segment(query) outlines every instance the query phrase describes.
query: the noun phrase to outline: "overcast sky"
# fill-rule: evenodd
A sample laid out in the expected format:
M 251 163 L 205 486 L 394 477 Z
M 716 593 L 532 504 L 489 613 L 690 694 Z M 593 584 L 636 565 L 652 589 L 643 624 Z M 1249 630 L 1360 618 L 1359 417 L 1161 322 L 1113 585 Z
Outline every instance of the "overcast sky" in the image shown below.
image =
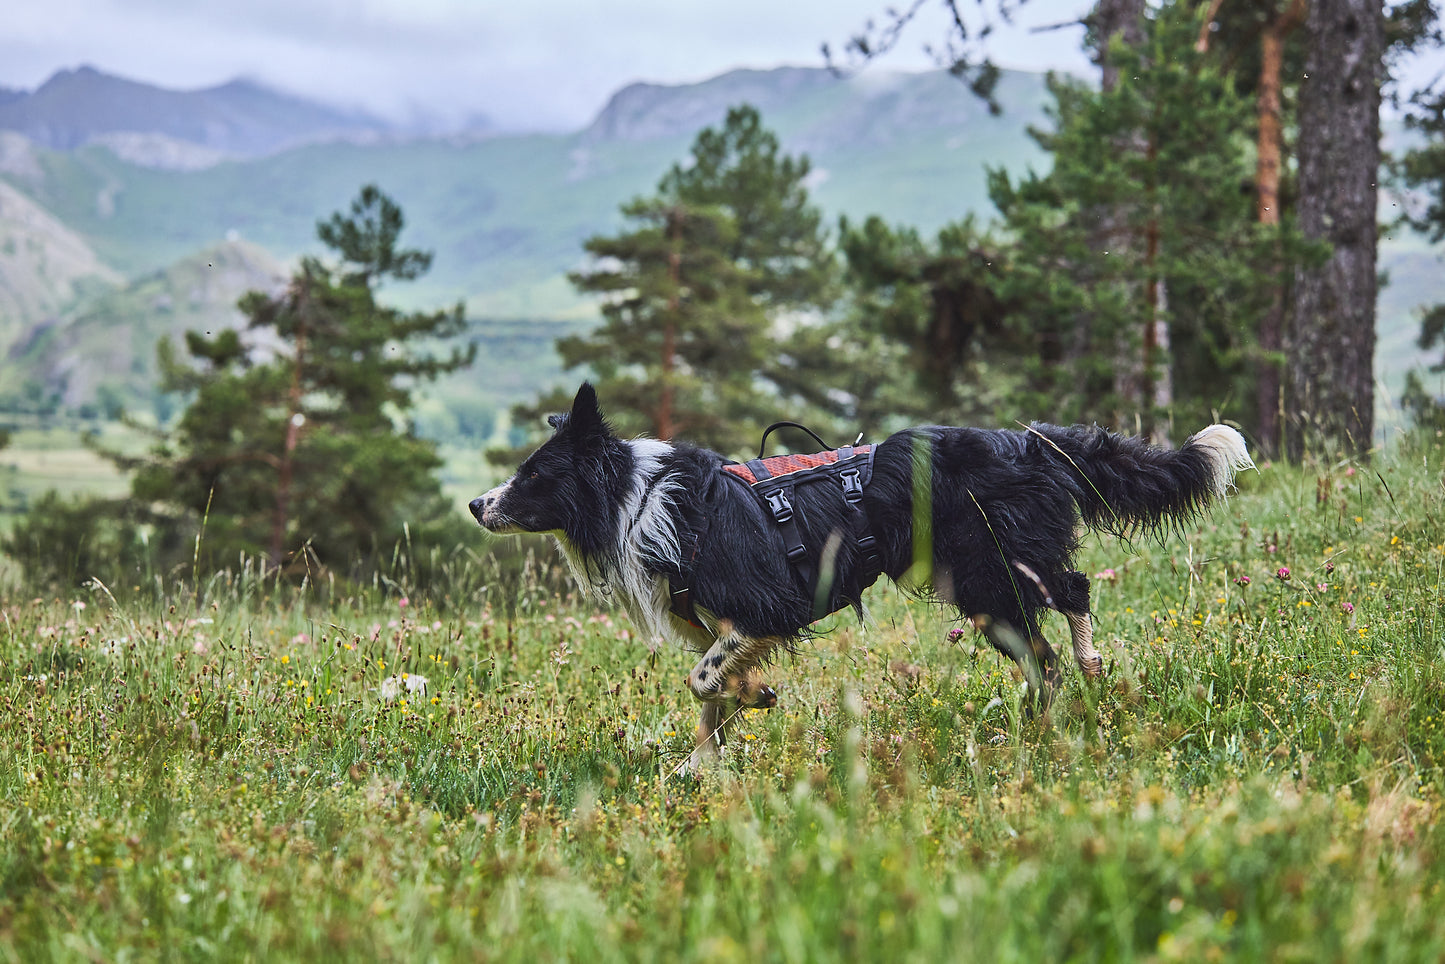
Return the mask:
M 360 106 L 398 119 L 418 111 L 449 120 L 482 113 L 509 129 L 570 129 L 584 125 L 615 90 L 633 81 L 681 83 L 701 80 L 735 67 L 822 66 L 820 46 L 825 40 L 838 48 L 870 18 L 882 20 L 889 5 L 907 6 L 907 0 L 420 0 L 17 0 L 7 5 L 0 32 L 0 86 L 33 90 L 57 70 L 88 64 L 104 71 L 167 87 L 199 89 L 242 76 L 331 103 Z M 1017 18 L 1020 28 L 999 30 L 989 44 L 996 62 L 1007 67 L 1087 71 L 1080 27 L 1037 33 L 1026 28 L 1079 18 L 1089 0 L 1027 0 Z M 933 65 L 922 47 L 946 34 L 941 2 L 925 0 L 923 11 L 893 52 L 873 69 L 923 69 Z

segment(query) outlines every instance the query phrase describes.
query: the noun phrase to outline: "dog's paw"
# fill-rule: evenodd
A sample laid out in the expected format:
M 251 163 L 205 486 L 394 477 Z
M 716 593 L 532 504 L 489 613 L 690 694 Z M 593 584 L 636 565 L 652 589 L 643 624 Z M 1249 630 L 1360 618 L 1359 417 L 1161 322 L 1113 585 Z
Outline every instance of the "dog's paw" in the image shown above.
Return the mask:
M 775 707 L 779 701 L 776 691 L 770 686 L 766 684 L 756 684 L 750 687 L 742 687 L 739 691 L 739 702 L 742 707 L 754 709 L 769 709 Z
M 1078 662 L 1081 671 L 1085 676 L 1093 678 L 1101 677 L 1104 673 L 1104 662 L 1101 655 L 1095 652 L 1092 656 L 1080 658 Z

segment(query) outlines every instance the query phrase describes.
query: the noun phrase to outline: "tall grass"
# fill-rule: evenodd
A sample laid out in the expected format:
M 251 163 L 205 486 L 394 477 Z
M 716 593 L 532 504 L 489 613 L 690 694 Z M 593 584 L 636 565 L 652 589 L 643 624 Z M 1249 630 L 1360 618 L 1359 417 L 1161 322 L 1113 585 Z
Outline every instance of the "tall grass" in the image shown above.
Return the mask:
M 673 774 L 691 747 L 696 709 L 682 682 L 690 660 L 673 650 L 652 651 L 623 617 L 572 597 L 547 555 L 515 571 L 461 556 L 433 599 L 414 594 L 404 582 L 341 592 L 287 588 L 250 571 L 114 599 L 100 583 L 66 598 L 32 599 L 12 591 L 0 609 L 0 958 L 645 960 L 1440 959 L 1445 952 L 1442 833 L 1436 829 L 1445 757 L 1445 536 L 1440 445 L 1406 447 L 1377 466 L 1268 467 L 1196 529 L 1163 545 L 1091 539 L 1085 551 L 1107 677 L 1092 683 L 1073 673 L 1049 714 L 1026 719 L 1017 672 L 940 610 L 876 589 L 867 626 L 836 615 L 832 634 L 770 670 L 783 702 L 773 711 L 745 711 L 720 768 L 697 777 Z

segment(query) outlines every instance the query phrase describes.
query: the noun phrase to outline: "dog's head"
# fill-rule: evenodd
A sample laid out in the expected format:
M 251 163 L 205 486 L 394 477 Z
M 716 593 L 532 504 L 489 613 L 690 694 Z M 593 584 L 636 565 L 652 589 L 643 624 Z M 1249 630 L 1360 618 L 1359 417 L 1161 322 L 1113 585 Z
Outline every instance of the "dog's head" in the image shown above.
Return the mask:
M 582 383 L 569 412 L 548 417 L 555 434 L 525 460 L 510 479 L 470 502 L 469 509 L 481 525 L 492 532 L 500 534 L 533 533 L 557 533 L 571 537 L 583 525 L 606 513 L 603 488 L 612 473 L 607 470 L 609 453 L 616 441 L 599 408 L 595 391 L 589 383 Z

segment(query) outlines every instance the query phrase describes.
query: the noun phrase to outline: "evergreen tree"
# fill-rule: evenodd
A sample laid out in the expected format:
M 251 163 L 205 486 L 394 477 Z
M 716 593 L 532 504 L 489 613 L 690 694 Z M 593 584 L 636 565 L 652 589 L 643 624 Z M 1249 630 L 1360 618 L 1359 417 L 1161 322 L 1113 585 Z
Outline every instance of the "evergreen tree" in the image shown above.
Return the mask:
M 1249 181 L 1247 146 L 1240 135 L 1249 111 L 1226 74 L 1195 50 L 1196 21 L 1183 4 L 1160 8 L 1141 23 L 1145 36 L 1140 47 L 1112 46 L 1117 78 L 1112 90 L 1093 90 L 1079 83 L 1052 78 L 1054 131 L 1034 134 L 1055 160 L 1049 175 L 1029 174 L 1016 182 L 1002 171 L 990 172 L 990 191 L 1015 245 L 997 291 L 1015 310 L 1013 324 L 1036 348 L 1018 367 L 1028 391 L 1061 418 L 1105 421 L 1121 429 L 1162 435 L 1166 419 L 1176 414 L 1190 424 L 1222 410 L 1252 419 L 1254 406 L 1250 365 L 1255 320 L 1262 311 L 1259 279 L 1276 257 L 1252 222 L 1249 198 L 1238 187 Z
M 695 139 L 688 164 L 676 164 L 661 178 L 655 196 L 635 199 L 621 207 L 628 226 L 620 235 L 590 238 L 585 244 L 592 265 L 570 277 L 581 292 L 599 295 L 603 323 L 589 334 L 560 339 L 557 346 L 566 369 L 588 368 L 608 404 L 609 413 L 623 434 L 645 433 L 664 439 L 676 436 L 726 451 L 739 451 L 756 438 L 760 422 L 773 419 L 779 397 L 775 379 L 781 323 L 829 300 L 833 267 L 818 211 L 809 203 L 805 182 L 811 168 L 806 158 L 783 154 L 755 108 L 745 105 L 730 109 L 721 129 L 705 128 Z M 537 424 L 541 413 L 565 409 L 571 392 L 560 390 L 512 411 L 515 425 Z M 492 452 L 499 464 L 511 462 L 514 451 Z
M 1252 0 L 1248 3 L 1212 0 L 1202 23 L 1196 49 L 1213 51 L 1221 61 L 1233 64 L 1232 74 L 1241 93 L 1255 98 L 1255 174 L 1254 181 L 1256 218 L 1266 235 L 1277 233 L 1280 247 L 1288 243 L 1287 214 L 1294 200 L 1288 188 L 1290 147 L 1285 135 L 1298 79 L 1304 75 L 1305 44 L 1300 40 L 1307 6 L 1305 0 Z M 1276 267 L 1264 280 L 1270 299 L 1259 321 L 1255 381 L 1256 406 L 1255 437 L 1258 448 L 1269 455 L 1279 452 L 1285 294 L 1293 273 L 1282 270 L 1283 251 L 1274 260 Z
M 250 293 L 239 304 L 249 319 L 249 338 L 229 330 L 210 336 L 188 331 L 185 342 L 193 363 L 181 361 L 168 341 L 158 348 L 167 391 L 191 394 L 192 400 L 169 435 L 137 469 L 131 495 L 141 504 L 169 504 L 206 523 L 204 545 L 219 563 L 229 563 L 240 553 L 266 557 L 272 567 L 285 566 L 304 547 L 325 565 L 339 566 L 398 543 L 406 526 L 435 520 L 445 513 L 434 473 L 441 463 L 432 443 L 415 437 L 406 419 L 414 385 L 468 364 L 472 355 L 454 350 L 445 358 L 419 353 L 417 343 L 459 335 L 465 325 L 460 305 L 448 312 L 406 313 L 377 303 L 377 288 L 387 280 L 411 280 L 429 268 L 431 254 L 397 247 L 404 217 L 395 203 L 374 186 L 366 186 L 345 213 L 318 224 L 318 237 L 340 258 L 336 266 L 308 256 L 281 295 Z
M 669 439 L 678 435 L 719 448 L 735 448 L 754 433 L 744 424 L 755 407 L 756 373 L 764 364 L 770 318 L 749 295 L 750 271 L 730 256 L 738 247 L 736 220 L 724 209 L 691 204 L 675 196 L 634 201 L 622 209 L 635 229 L 618 237 L 590 239 L 585 245 L 599 267 L 572 276 L 579 289 L 602 295 L 603 326 L 586 335 L 560 339 L 557 348 L 567 368 L 587 365 L 594 373 L 620 431 Z
M 833 276 L 833 264 L 818 209 L 810 203 L 805 184 L 812 170 L 808 157 L 783 154 L 776 136 L 764 127 L 758 109 L 746 104 L 729 109 L 722 129 L 706 128 L 699 133 L 691 149 L 690 164 L 675 164 L 659 184 L 659 195 L 691 206 L 715 209 L 731 217 L 734 230 L 725 241 L 723 253 L 744 274 L 744 285 L 750 297 L 765 311 L 806 310 L 827 303 Z
M 931 243 L 909 227 L 892 228 L 875 215 L 857 227 L 842 219 L 839 236 L 849 294 L 847 311 L 823 324 L 801 326 L 788 341 L 783 356 L 787 367 L 774 378 L 786 393 L 822 416 L 820 420 L 836 439 L 860 430 L 872 438 L 916 422 L 992 422 L 999 416 L 1010 384 L 990 363 L 990 358 L 1011 355 L 1019 346 L 1004 325 L 1005 306 L 995 290 L 1002 266 L 998 242 L 980 233 L 971 218 L 943 227 Z

